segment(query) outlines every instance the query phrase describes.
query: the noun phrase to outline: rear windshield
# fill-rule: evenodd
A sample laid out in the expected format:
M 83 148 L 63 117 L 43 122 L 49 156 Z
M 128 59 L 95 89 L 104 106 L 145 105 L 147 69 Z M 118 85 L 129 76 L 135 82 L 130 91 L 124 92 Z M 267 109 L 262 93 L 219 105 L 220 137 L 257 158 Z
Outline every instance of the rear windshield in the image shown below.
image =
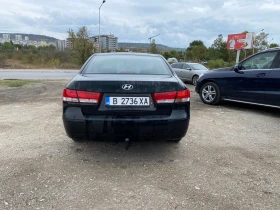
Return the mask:
M 84 73 L 89 74 L 135 74 L 156 75 L 167 75 L 171 73 L 164 61 L 161 57 L 146 56 L 128 55 L 100 55 L 92 58 L 86 66 L 84 72 Z
M 206 67 L 200 64 L 188 64 L 195 70 L 208 70 Z

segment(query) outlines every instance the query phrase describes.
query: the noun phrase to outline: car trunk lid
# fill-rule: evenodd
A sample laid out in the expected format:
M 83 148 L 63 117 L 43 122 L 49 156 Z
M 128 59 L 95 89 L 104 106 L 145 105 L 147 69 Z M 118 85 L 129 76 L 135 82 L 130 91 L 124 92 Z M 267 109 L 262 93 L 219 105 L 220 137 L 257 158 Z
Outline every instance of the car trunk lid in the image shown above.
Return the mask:
M 83 75 L 79 75 L 75 80 L 75 89 L 79 92 L 101 93 L 99 103 L 95 104 L 85 103 L 81 103 L 82 111 L 84 115 L 131 115 L 135 116 L 152 115 L 170 115 L 173 107 L 174 101 L 162 101 L 165 103 L 157 103 L 154 96 L 155 93 L 176 92 L 179 88 L 177 79 L 170 75 L 143 75 L 97 74 L 87 74 Z M 117 105 L 111 104 L 107 101 L 117 100 L 117 97 L 120 101 L 120 103 L 129 101 L 126 103 Z M 139 104 L 145 100 L 149 103 Z M 133 104 L 134 102 L 138 104 Z

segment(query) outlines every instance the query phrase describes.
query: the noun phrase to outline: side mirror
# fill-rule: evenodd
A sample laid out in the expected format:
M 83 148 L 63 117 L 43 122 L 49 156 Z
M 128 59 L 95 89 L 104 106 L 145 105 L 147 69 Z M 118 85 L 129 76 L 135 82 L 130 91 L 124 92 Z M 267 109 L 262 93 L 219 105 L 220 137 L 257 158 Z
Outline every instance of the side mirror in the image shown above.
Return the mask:
M 241 69 L 239 64 L 235 64 L 233 68 L 233 70 L 237 73 L 244 74 L 244 72 L 239 70 L 241 70 Z
M 239 64 L 235 64 L 233 68 L 234 71 L 237 72 L 240 70 Z
M 191 70 L 191 68 L 187 68 L 187 70 Z

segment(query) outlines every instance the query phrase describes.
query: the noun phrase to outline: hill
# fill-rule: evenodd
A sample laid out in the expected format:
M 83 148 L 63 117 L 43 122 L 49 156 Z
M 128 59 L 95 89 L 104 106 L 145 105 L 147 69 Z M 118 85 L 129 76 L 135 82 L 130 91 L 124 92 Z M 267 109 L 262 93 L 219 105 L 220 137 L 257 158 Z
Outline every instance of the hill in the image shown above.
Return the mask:
M 118 45 L 119 47 L 128 48 L 130 47 L 135 48 L 150 48 L 150 44 L 148 43 L 131 43 L 123 42 L 119 42 Z M 169 50 L 181 51 L 185 51 L 185 49 L 183 48 L 175 48 L 169 47 L 165 45 L 159 44 L 157 44 L 157 48 L 160 50 L 164 50 L 171 51 Z
M 59 40 L 53 37 L 42 35 L 31 34 L 15 33 L 8 33 L 6 34 L 10 34 L 10 39 L 13 40 L 15 39 L 15 35 L 22 35 L 23 40 L 25 36 L 29 36 L 29 40 L 35 41 L 39 41 L 54 42 Z M 150 44 L 148 43 L 132 43 L 124 42 L 120 42 L 118 43 L 119 47 L 128 48 L 150 48 Z M 175 48 L 160 44 L 157 44 L 157 48 L 160 50 L 164 50 L 168 51 L 172 50 L 179 51 L 185 51 L 185 49 L 183 48 Z M 0 38 L 2 38 L 2 35 L 7 33 L 0 33 Z
M 29 40 L 35 41 L 39 41 L 54 42 L 57 40 L 56 38 L 43 35 L 28 34 L 16 33 L 0 33 L 0 38 L 2 38 L 2 34 L 10 34 L 10 39 L 13 39 L 11 40 L 15 39 L 15 35 L 22 35 L 23 40 L 25 36 L 28 36 L 29 38 Z

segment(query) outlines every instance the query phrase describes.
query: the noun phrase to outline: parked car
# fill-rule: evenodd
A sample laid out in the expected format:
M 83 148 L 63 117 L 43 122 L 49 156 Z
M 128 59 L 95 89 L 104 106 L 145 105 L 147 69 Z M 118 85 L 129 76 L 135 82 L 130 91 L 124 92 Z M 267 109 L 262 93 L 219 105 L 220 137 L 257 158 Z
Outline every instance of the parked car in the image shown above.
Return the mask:
M 178 60 L 175 58 L 168 58 L 167 60 L 169 64 L 178 63 Z
M 171 65 L 174 70 L 180 79 L 184 82 L 192 82 L 193 86 L 197 84 L 197 80 L 201 74 L 202 74 L 209 71 L 209 69 L 203 65 L 198 63 L 192 63 L 180 62 Z
M 168 63 L 163 57 L 159 55 L 136 53 L 103 53 L 91 56 L 81 69 L 77 76 L 65 87 L 63 94 L 63 122 L 67 135 L 75 141 L 94 139 L 123 140 L 129 141 L 139 139 L 171 140 L 177 142 L 181 140 L 185 135 L 188 129 L 190 114 L 190 91 L 187 87 L 177 76 Z
M 272 48 L 253 55 L 249 57 L 232 67 L 213 70 L 211 72 L 205 73 L 197 80 L 196 92 L 199 93 L 201 100 L 207 104 L 218 104 L 221 100 L 246 103 L 274 107 L 280 107 L 280 48 Z

